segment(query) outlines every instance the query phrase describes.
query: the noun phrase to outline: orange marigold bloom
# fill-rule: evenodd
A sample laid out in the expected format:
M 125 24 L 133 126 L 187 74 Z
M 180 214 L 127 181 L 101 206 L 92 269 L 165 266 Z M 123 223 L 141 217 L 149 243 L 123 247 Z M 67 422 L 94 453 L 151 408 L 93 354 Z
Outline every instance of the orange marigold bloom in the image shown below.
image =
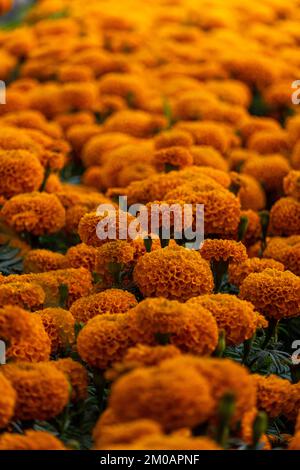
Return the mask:
M 228 162 L 224 159 L 219 151 L 208 145 L 200 145 L 198 146 L 192 146 L 190 149 L 193 159 L 193 164 L 197 166 L 205 166 L 210 167 L 224 171 L 228 171 Z
M 258 413 L 258 411 L 256 407 L 254 407 L 254 408 L 245 413 L 241 421 L 241 437 L 245 443 L 246 442 L 249 446 L 253 444 L 253 428 L 255 419 Z M 267 435 L 263 435 L 261 438 L 260 442 L 263 446 L 263 450 L 271 450 L 271 444 L 269 440 Z
M 117 270 L 121 270 L 123 271 L 131 268 L 135 259 L 135 250 L 134 245 L 125 241 L 121 240 L 117 240 L 110 243 L 103 244 L 100 248 L 97 249 L 95 264 L 95 271 L 101 276 L 103 285 L 110 285 L 114 283 L 114 279 L 113 272 L 115 266 Z
M 17 281 L 22 282 L 32 282 L 41 286 L 46 294 L 45 307 L 56 307 L 59 303 L 61 299 L 60 288 L 61 285 L 65 285 L 68 287 L 67 306 L 71 305 L 77 299 L 90 293 L 92 289 L 92 277 L 90 271 L 84 268 L 69 268 L 71 269 L 56 270 L 43 273 L 38 273 L 19 275 L 12 275 L 5 278 L 5 283 L 9 283 Z
M 148 419 L 139 419 L 131 422 L 121 423 L 103 426 L 101 417 L 96 424 L 95 428 L 93 430 L 93 436 L 95 443 L 95 448 L 97 449 L 116 444 L 129 444 L 134 442 L 137 440 L 150 435 L 156 435 L 162 432 L 161 426 L 155 421 Z
M 182 130 L 190 133 L 196 145 L 208 145 L 214 148 L 223 154 L 227 152 L 230 146 L 230 134 L 226 132 L 226 127 L 219 123 L 211 121 L 200 121 L 194 122 L 185 121 L 179 122 L 176 126 L 176 130 Z
M 58 74 L 58 78 L 60 82 L 90 82 L 94 79 L 94 75 L 92 71 L 88 66 L 80 65 L 67 64 L 61 66 Z
M 179 130 L 175 130 L 171 130 L 162 132 L 154 138 L 155 146 L 156 149 L 159 150 L 171 147 L 183 147 L 190 148 L 193 144 L 193 139 L 190 133 L 183 131 Z
M 64 259 L 65 259 L 65 263 L 67 267 L 72 268 L 78 268 L 83 267 L 91 271 L 91 272 L 95 271 L 95 265 L 96 261 L 97 251 L 94 247 L 82 243 L 68 249 Z
M 283 154 L 287 154 L 289 150 L 290 146 L 287 132 L 283 130 L 276 130 L 269 131 L 268 130 L 255 132 L 248 141 L 248 148 L 260 154 L 273 154 L 278 153 Z
M 56 354 L 61 351 L 63 351 L 67 348 L 73 345 L 75 338 L 75 320 L 72 314 L 68 311 L 61 308 L 48 308 L 34 312 L 39 315 L 43 323 L 45 330 L 49 337 L 51 342 L 51 353 Z
M 120 210 L 114 210 L 112 205 L 112 210 L 108 210 L 102 215 L 98 215 L 97 212 L 91 212 L 84 215 L 80 221 L 78 228 L 79 235 L 82 241 L 88 245 L 99 247 L 106 243 L 111 242 L 110 238 L 101 239 L 98 235 L 98 229 L 100 226 L 100 232 L 107 233 L 106 227 L 109 231 L 115 235 L 115 239 L 125 239 L 129 238 L 128 231 L 131 221 L 132 223 L 136 219 L 128 213 Z
M 167 368 L 158 367 L 138 368 L 123 376 L 113 384 L 109 402 L 109 406 L 120 421 L 133 421 L 139 419 L 152 419 L 160 424 L 164 429 L 169 431 L 185 427 L 194 427 L 203 423 L 210 417 L 214 406 L 214 401 L 211 397 L 209 383 L 192 367 L 179 367 L 174 362 Z
M 1 187 L 0 191 L 3 196 L 7 198 L 10 198 L 19 194 L 38 190 L 43 182 L 44 174 L 44 170 L 37 156 L 36 156 L 25 150 L 13 150 L 9 151 L 0 151 L 0 171 Z
M 170 435 L 162 435 L 160 434 L 145 436 L 130 444 L 122 443 L 100 447 L 100 449 L 109 450 L 154 450 L 196 450 L 205 451 L 209 450 L 213 451 L 222 450 L 217 443 L 208 437 L 193 437 L 177 435 L 175 433 Z
M 101 134 L 101 127 L 98 125 L 93 123 L 91 124 L 75 124 L 71 126 L 67 129 L 66 135 L 67 139 L 71 145 L 75 153 L 78 155 L 80 154 L 82 149 L 89 139 L 96 135 Z
M 298 276 L 300 276 L 300 235 L 294 235 L 286 238 L 280 237 L 275 237 L 268 239 L 266 248 L 263 254 L 264 258 L 272 258 L 276 260 L 284 265 L 286 269 L 292 272 Z
M 217 260 L 215 261 L 220 261 L 220 260 L 239 263 L 246 261 L 247 255 L 246 249 L 243 243 L 232 240 L 210 239 L 206 239 L 200 250 L 201 256 L 208 261 Z
M 28 310 L 35 310 L 41 307 L 45 300 L 45 293 L 43 289 L 38 284 L 26 282 L 26 283 L 16 281 L 8 284 L 4 284 L 0 285 L 0 306 L 2 307 L 6 305 L 15 305 Z
M 79 363 L 80 362 L 75 361 L 70 358 L 65 358 L 63 359 L 59 359 L 50 363 L 66 375 L 68 380 L 72 387 L 72 393 L 71 398 L 72 402 L 76 402 L 87 399 L 88 375 L 87 371 L 84 366 Z
M 64 444 L 57 438 L 51 434 L 47 432 L 43 431 L 27 430 L 24 434 L 7 433 L 3 433 L 0 437 L 0 450 L 12 451 L 37 450 L 50 450 L 57 451 L 66 450 Z
M 63 83 L 61 91 L 64 102 L 68 109 L 83 110 L 95 110 L 97 102 L 98 94 L 96 83 L 88 81 L 80 82 L 73 82 Z
M 34 193 L 22 194 L 14 197 L 5 203 L 1 211 L 6 223 L 18 232 L 26 231 L 36 235 L 50 234 L 58 232 L 65 224 L 65 210 L 56 196 L 52 194 L 32 192 Z
M 275 375 L 271 375 L 267 377 L 255 374 L 251 377 L 257 389 L 257 408 L 263 410 L 268 414 L 269 417 L 274 418 L 286 414 L 286 410 L 291 408 L 291 395 L 293 385 L 287 380 L 279 377 Z
M 262 272 L 250 274 L 242 283 L 240 289 L 240 297 L 253 303 L 257 310 L 262 313 L 268 318 L 273 318 L 277 320 L 299 316 L 300 300 L 300 278 L 288 271 L 284 272 L 268 268 Z
M 155 298 L 151 299 L 147 299 L 139 303 L 124 319 L 127 324 L 128 333 L 131 339 L 136 343 L 140 342 L 152 345 L 160 342 L 161 338 L 166 340 L 177 347 L 182 351 L 200 355 L 208 355 L 214 351 L 217 345 L 218 337 L 218 331 L 216 322 L 210 312 L 200 306 L 195 308 L 194 303 L 192 306 L 163 298 Z
M 55 123 L 56 121 L 65 133 L 66 133 L 70 127 L 77 125 L 90 125 L 94 123 L 95 122 L 95 118 L 93 113 L 89 111 L 78 111 L 80 112 L 72 113 L 66 113 L 60 114 L 55 117 Z
M 35 249 L 37 250 L 32 250 L 25 256 L 24 261 L 24 273 L 37 273 L 50 271 L 64 268 L 65 263 L 65 259 L 64 255 L 44 249 Z
M 20 361 L 37 362 L 47 360 L 49 359 L 50 351 L 50 340 L 44 328 L 41 320 L 36 316 L 16 306 L 7 305 L 0 309 L 0 338 L 7 342 L 7 349 L 6 354 L 8 359 L 13 360 Z
M 279 190 L 282 188 L 283 182 L 284 177 L 288 174 L 290 170 L 290 166 L 288 160 L 281 155 L 270 155 L 266 156 L 260 156 L 251 158 L 245 162 L 242 168 L 242 173 L 252 176 L 266 188 L 266 190 Z
M 293 198 L 289 197 L 284 197 L 275 202 L 270 212 L 270 229 L 274 235 L 288 236 L 293 235 L 298 235 L 300 232 L 300 202 Z
M 230 393 L 234 395 L 235 399 L 235 411 L 232 420 L 234 424 L 238 422 L 246 412 L 255 406 L 256 402 L 256 390 L 251 377 L 248 371 L 245 367 L 230 359 L 204 358 L 200 358 L 193 356 L 189 356 L 185 355 L 164 361 L 160 366 L 166 376 L 170 367 L 182 370 L 192 367 L 201 377 L 205 377 L 210 387 L 211 396 L 214 400 L 214 406 L 212 416 L 215 420 L 218 405 L 225 394 Z
M 231 173 L 232 180 L 232 184 L 240 188 L 238 191 L 238 196 L 240 200 L 241 204 L 243 210 L 247 210 L 251 209 L 255 211 L 258 211 L 262 209 L 266 206 L 266 196 L 262 186 L 255 178 L 247 174 Z
M 16 401 L 16 393 L 14 389 L 8 379 L 0 372 L 0 387 L 1 391 L 0 400 L 0 429 L 7 427 L 14 414 L 15 405 Z M 1 450 L 1 443 L 0 448 Z
M 193 165 L 193 158 L 189 150 L 183 147 L 177 146 L 165 148 L 155 151 L 153 159 L 154 163 L 158 171 L 162 171 L 169 166 L 173 169 L 180 169 L 189 166 Z
M 81 157 L 83 162 L 84 166 L 89 167 L 95 165 L 100 165 L 104 163 L 105 157 L 111 151 L 124 145 L 132 143 L 134 140 L 134 138 L 126 134 L 115 132 L 106 132 L 106 133 L 93 136 L 87 141 L 83 148 Z
M 224 330 L 226 334 L 226 341 L 228 344 L 237 345 L 248 339 L 252 338 L 257 329 L 261 327 L 267 327 L 268 322 L 266 321 L 264 317 L 255 312 L 254 307 L 251 303 L 239 299 L 234 296 L 227 294 L 215 294 L 213 295 L 206 295 L 193 298 L 188 301 L 188 305 L 193 306 L 201 306 L 210 311 L 216 320 L 219 330 Z
M 166 121 L 164 117 L 152 115 L 143 111 L 127 110 L 122 110 L 115 113 L 105 121 L 104 127 L 105 131 L 112 132 L 119 132 L 123 133 L 139 138 L 145 138 L 154 136 L 158 132 L 163 129 L 166 125 Z
M 126 351 L 132 344 L 125 329 L 121 319 L 124 315 L 104 314 L 102 315 L 98 315 L 88 321 L 84 327 L 80 332 L 77 339 L 77 349 L 81 358 L 91 366 L 101 369 L 105 369 L 113 363 L 121 360 Z
M 241 263 L 232 263 L 229 267 L 229 278 L 231 283 L 239 287 L 242 283 L 250 274 L 255 273 L 259 273 L 263 271 L 268 268 L 280 271 L 284 271 L 284 265 L 280 262 L 276 261 L 273 259 L 262 259 L 257 257 L 253 257 L 248 259 Z
M 293 170 L 295 171 L 290 171 L 283 181 L 283 185 L 284 191 L 287 196 L 292 197 L 296 199 L 300 199 L 300 171 L 297 171 Z
M 137 301 L 134 295 L 126 291 L 118 289 L 108 289 L 99 293 L 83 297 L 72 304 L 70 311 L 74 317 L 79 322 L 86 322 L 96 316 L 109 313 L 114 314 L 124 313 L 137 305 Z
M 31 364 L 23 362 L 5 365 L 1 369 L 6 377 L 11 383 L 17 393 L 17 397 L 14 418 L 24 420 L 46 420 L 55 417 L 62 411 L 69 401 L 70 387 L 65 375 L 50 363 L 43 363 Z
M 211 292 L 213 288 L 213 277 L 208 263 L 200 257 L 200 253 L 177 246 L 173 246 L 147 253 L 139 259 L 134 270 L 134 280 L 144 296 L 149 297 L 153 296 L 157 297 L 161 296 L 170 299 L 178 299 L 183 302 L 191 297 Z

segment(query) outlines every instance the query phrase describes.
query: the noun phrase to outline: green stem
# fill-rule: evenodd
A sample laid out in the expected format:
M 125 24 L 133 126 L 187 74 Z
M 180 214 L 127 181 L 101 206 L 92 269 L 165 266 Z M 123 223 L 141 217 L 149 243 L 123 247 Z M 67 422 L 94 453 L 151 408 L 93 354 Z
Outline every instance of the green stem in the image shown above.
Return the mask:
M 211 266 L 214 278 L 215 289 L 214 290 L 215 293 L 219 293 L 221 290 L 222 283 L 224 279 L 224 278 L 228 271 L 229 261 L 220 260 L 218 261 L 214 259 L 211 262 Z
M 255 333 L 253 337 L 249 339 L 244 341 L 244 346 L 243 359 L 242 361 L 244 365 L 247 362 L 249 355 L 251 351 L 252 346 L 256 336 Z
M 220 445 L 224 449 L 226 449 L 228 441 L 230 430 L 230 422 L 235 410 L 235 399 L 233 394 L 229 393 L 224 395 L 220 402 L 218 411 L 219 421 L 218 426 L 216 432 L 216 440 Z
M 279 321 L 275 319 L 271 319 L 270 321 L 269 319 L 269 324 L 264 341 L 262 345 L 262 349 L 266 349 L 266 348 L 268 345 L 273 336 L 276 337 L 277 335 L 277 329 Z

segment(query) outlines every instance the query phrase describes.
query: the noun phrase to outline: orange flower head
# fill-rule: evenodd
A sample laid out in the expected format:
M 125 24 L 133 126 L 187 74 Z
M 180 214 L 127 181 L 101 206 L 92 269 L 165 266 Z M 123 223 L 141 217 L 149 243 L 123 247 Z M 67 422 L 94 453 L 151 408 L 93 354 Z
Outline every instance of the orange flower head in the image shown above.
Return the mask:
M 241 242 L 237 242 L 233 240 L 210 239 L 206 239 L 200 251 L 201 256 L 208 261 L 213 261 L 211 260 L 219 261 L 221 260 L 230 262 L 241 263 L 247 260 L 247 254 L 245 246 Z
M 281 155 L 268 155 L 266 156 L 260 156 L 251 158 L 245 162 L 242 168 L 242 173 L 253 177 L 260 183 L 269 191 L 276 190 L 281 190 L 283 185 L 283 181 L 284 177 L 288 174 L 290 170 L 290 166 L 288 160 Z
M 45 330 L 49 337 L 51 342 L 51 353 L 56 354 L 67 349 L 71 347 L 75 341 L 75 321 L 73 316 L 70 312 L 65 310 L 61 308 L 48 308 L 34 312 L 41 318 Z
M 137 302 L 135 296 L 129 292 L 118 289 L 108 289 L 98 293 L 81 298 L 72 304 L 70 310 L 76 321 L 85 323 L 97 315 L 110 314 L 120 314 L 126 312 L 137 305 Z
M 267 246 L 263 254 L 264 258 L 272 258 L 278 262 L 282 263 L 285 267 L 285 268 L 300 277 L 300 236 L 298 235 L 288 237 L 273 237 L 268 239 Z
M 68 380 L 72 387 L 72 393 L 71 398 L 72 402 L 76 402 L 84 400 L 87 398 L 88 386 L 88 375 L 87 371 L 84 366 L 70 358 L 57 359 L 59 360 L 50 363 L 53 365 L 59 370 L 65 374 Z
M 300 200 L 300 171 L 299 171 L 294 170 L 289 172 L 287 176 L 284 178 L 283 183 L 284 191 L 287 196 L 290 197 Z
M 0 371 L 0 385 L 1 389 L 0 404 L 0 429 L 7 427 L 12 418 L 14 414 L 15 405 L 16 401 L 16 393 L 13 387 L 8 379 Z M 0 448 L 1 450 L 1 443 Z
M 29 310 L 35 310 L 41 307 L 45 300 L 45 293 L 43 289 L 37 284 L 28 282 L 26 283 L 16 281 L 8 284 L 4 284 L 0 285 L 0 306 L 3 307 L 6 305 L 13 305 Z
M 7 224 L 18 232 L 28 232 L 34 235 L 40 235 L 56 233 L 65 226 L 65 211 L 58 199 L 55 195 L 51 194 L 34 192 L 32 193 L 22 194 L 14 197 L 5 203 L 1 211 L 2 214 Z
M 189 150 L 183 147 L 177 146 L 165 148 L 156 151 L 154 154 L 154 163 L 158 171 L 162 171 L 169 166 L 171 168 L 180 169 L 184 168 L 193 164 L 193 158 Z
M 269 268 L 259 273 L 252 273 L 242 282 L 240 289 L 240 297 L 251 302 L 258 310 L 268 318 L 279 320 L 283 318 L 290 318 L 299 316 L 300 300 L 300 281 L 299 277 L 288 271 L 283 272 Z
M 275 235 L 286 236 L 298 235 L 300 232 L 300 202 L 293 198 L 289 197 L 284 197 L 275 202 L 270 212 L 270 228 L 271 232 Z
M 37 249 L 29 251 L 24 260 L 24 273 L 37 273 L 50 271 L 64 268 L 65 263 L 65 259 L 64 255 L 44 249 Z
M 57 451 L 66 450 L 64 444 L 57 438 L 53 435 L 47 432 L 43 431 L 27 430 L 24 434 L 20 435 L 15 433 L 3 433 L 0 437 L 0 450 L 12 451 L 37 450 L 45 450 L 49 451 L 50 450 Z
M 241 263 L 232 263 L 229 267 L 229 278 L 231 283 L 238 287 L 240 287 L 243 282 L 250 274 L 255 273 L 260 273 L 268 268 L 280 271 L 284 271 L 284 265 L 280 262 L 276 261 L 273 259 L 262 259 L 257 257 L 253 257 L 248 259 Z
M 213 288 L 213 277 L 208 263 L 196 252 L 177 246 L 173 246 L 151 252 L 146 254 L 139 259 L 134 270 L 134 280 L 145 297 L 164 297 L 168 299 L 178 299 L 181 301 L 187 300 L 191 297 L 211 292 Z
M 1 369 L 6 378 L 10 381 L 17 393 L 17 397 L 14 418 L 24 420 L 46 420 L 55 417 L 62 411 L 69 401 L 70 387 L 65 375 L 50 363 L 43 363 L 31 364 L 23 362 L 19 362 L 14 364 L 7 364 Z
M 69 248 L 65 256 L 65 263 L 67 267 L 72 268 L 78 268 L 83 267 L 87 269 L 92 272 L 95 271 L 95 266 L 97 251 L 94 247 L 82 243 L 75 246 Z
M 188 148 L 193 145 L 193 139 L 189 132 L 178 130 L 170 130 L 168 131 L 164 131 L 154 138 L 156 151 L 157 150 L 165 149 L 171 147 L 183 147 Z

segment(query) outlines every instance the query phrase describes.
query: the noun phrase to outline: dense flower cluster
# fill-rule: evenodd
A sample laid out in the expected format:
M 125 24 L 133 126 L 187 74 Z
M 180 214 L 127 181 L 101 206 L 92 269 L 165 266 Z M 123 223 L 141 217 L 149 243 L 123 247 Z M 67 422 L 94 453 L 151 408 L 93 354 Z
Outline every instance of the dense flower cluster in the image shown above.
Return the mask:
M 290 86 L 300 78 L 299 42 L 299 1 L 179 0 L 40 0 L 19 8 L 9 0 L 0 1 L 0 363 L 0 443 L 0 450 L 61 450 L 65 449 L 136 450 L 300 449 L 300 421 L 299 368 L 291 358 L 300 317 L 300 110 L 292 98 L 300 92 Z M 198 215 L 199 204 L 204 209 L 204 243 Z M 191 232 L 199 243 L 191 248 Z

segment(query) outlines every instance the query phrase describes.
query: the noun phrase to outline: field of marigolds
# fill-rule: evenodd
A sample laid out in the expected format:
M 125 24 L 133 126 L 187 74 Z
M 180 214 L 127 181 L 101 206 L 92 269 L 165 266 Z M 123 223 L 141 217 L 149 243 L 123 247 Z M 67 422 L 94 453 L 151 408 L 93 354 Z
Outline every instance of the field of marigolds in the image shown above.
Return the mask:
M 225 0 L 42 0 L 13 7 L 11 0 L 0 0 L 0 362 L 0 450 L 300 450 L 300 0 Z M 153 215 L 152 207 L 160 207 L 156 232 L 141 227 L 141 212 Z M 191 233 L 196 239 L 202 231 L 197 209 L 204 206 L 204 243 L 191 247 Z M 187 206 L 191 208 L 188 226 L 177 228 Z M 164 236 L 166 219 L 169 223 L 169 236 Z M 173 205 L 180 209 L 175 214 L 168 210 Z

